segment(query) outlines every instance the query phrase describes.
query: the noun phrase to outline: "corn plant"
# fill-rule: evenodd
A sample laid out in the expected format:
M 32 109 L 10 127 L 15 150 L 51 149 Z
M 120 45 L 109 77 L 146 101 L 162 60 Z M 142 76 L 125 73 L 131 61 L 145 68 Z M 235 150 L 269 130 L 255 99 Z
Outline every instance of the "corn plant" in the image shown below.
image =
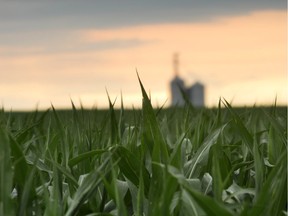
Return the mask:
M 171 215 L 237 215 L 241 216 L 268 215 L 287 215 L 287 108 L 274 105 L 270 107 L 258 107 L 234 108 L 225 99 L 221 99 L 217 108 L 209 108 L 198 109 L 188 102 L 185 107 L 158 108 L 154 109 L 140 78 L 139 83 L 143 99 L 142 109 L 125 110 L 121 98 L 121 109 L 115 109 L 113 103 L 108 95 L 109 110 L 76 108 L 71 100 L 71 110 L 57 110 L 52 106 L 50 110 L 24 113 L 7 112 L 2 109 L 0 113 L 0 215 L 64 215 L 68 216 L 73 215 L 138 215 L 164 216 Z

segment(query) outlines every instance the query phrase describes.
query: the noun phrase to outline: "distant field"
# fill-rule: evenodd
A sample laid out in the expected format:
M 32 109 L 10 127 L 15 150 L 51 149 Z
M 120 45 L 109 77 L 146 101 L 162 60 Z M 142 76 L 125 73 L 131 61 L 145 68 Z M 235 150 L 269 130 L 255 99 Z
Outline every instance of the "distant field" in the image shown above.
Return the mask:
M 92 110 L 76 109 L 73 104 L 71 110 L 62 110 L 37 111 L 24 113 L 0 112 L 0 215 L 122 215 L 210 215 L 287 215 L 287 107 L 265 107 L 233 108 L 224 99 L 216 109 L 196 109 L 188 104 L 183 108 L 153 109 L 143 87 L 143 107 L 139 110 L 114 110 L 112 103 L 109 110 Z

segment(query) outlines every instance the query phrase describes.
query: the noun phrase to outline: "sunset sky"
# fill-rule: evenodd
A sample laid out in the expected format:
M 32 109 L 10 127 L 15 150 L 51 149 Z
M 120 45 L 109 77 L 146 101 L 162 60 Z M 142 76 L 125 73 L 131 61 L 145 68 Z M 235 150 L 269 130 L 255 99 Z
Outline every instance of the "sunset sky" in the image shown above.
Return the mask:
M 52 104 L 57 108 L 71 108 L 71 98 L 78 106 L 81 100 L 83 105 L 88 108 L 96 107 L 103 108 L 108 107 L 106 88 L 113 101 L 117 96 L 116 107 L 120 105 L 121 92 L 126 107 L 140 107 L 142 98 L 136 74 L 137 70 L 147 91 L 151 94 L 153 105 L 160 106 L 167 100 L 166 106 L 170 105 L 170 95 L 169 82 L 174 76 L 172 61 L 173 53 L 179 53 L 179 67 L 180 75 L 188 86 L 199 80 L 206 85 L 205 100 L 208 107 L 216 106 L 221 96 L 235 105 L 272 105 L 276 97 L 278 105 L 287 105 L 287 6 L 285 0 L 244 0 L 240 1 L 222 0 L 182 0 L 134 1 L 130 0 L 80 1 L 73 0 L 53 1 L 44 0 L 38 1 L 29 1 L 0 1 L 0 106 L 8 110 L 33 110 L 37 107 L 41 109 L 49 108 Z

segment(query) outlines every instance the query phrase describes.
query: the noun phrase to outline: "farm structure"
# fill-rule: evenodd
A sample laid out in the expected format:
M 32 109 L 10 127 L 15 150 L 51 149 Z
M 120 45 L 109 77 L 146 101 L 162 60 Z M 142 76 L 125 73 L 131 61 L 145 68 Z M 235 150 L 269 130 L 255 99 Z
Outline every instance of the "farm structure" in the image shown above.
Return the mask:
M 172 98 L 171 103 L 172 106 L 184 106 L 185 102 L 183 95 L 183 92 L 187 97 L 194 107 L 204 107 L 205 105 L 205 87 L 200 81 L 196 81 L 192 86 L 186 86 L 184 80 L 179 77 L 179 71 L 178 67 L 179 63 L 177 54 L 175 54 L 174 57 L 174 63 L 173 61 L 174 66 L 174 70 L 175 76 L 170 83 L 171 95 Z

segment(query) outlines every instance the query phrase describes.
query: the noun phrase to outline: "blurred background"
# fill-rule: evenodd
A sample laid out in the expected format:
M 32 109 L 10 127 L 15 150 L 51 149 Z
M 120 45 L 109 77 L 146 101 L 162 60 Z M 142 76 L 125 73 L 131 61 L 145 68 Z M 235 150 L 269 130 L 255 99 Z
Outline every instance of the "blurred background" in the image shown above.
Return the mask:
M 222 0 L 189 0 L 160 0 L 134 1 L 130 0 L 80 1 L 73 0 L 65 1 L 0 1 L 0 106 L 7 110 L 32 110 L 49 108 L 52 104 L 57 108 L 71 108 L 71 98 L 78 107 L 80 103 L 86 108 L 108 108 L 107 90 L 112 100 L 117 99 L 115 106 L 120 107 L 121 91 L 125 107 L 140 107 L 142 99 L 136 72 L 137 70 L 146 89 L 151 94 L 152 102 L 155 106 L 170 106 L 172 99 L 170 82 L 177 76 L 188 86 L 199 82 L 205 87 L 204 102 L 207 107 L 217 106 L 220 96 L 238 106 L 272 105 L 277 97 L 277 105 L 287 105 L 287 3 L 283 0 L 244 0 L 240 1 Z

